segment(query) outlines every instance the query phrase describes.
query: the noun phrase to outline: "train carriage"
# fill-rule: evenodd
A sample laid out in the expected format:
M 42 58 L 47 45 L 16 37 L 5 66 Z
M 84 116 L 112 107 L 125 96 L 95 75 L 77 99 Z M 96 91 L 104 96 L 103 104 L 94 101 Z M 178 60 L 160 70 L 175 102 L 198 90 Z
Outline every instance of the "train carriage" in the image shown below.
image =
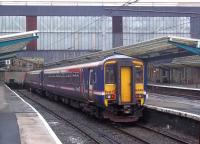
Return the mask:
M 43 77 L 43 73 L 42 75 L 43 71 L 41 70 L 37 70 L 35 71 L 31 71 L 26 73 L 25 77 L 24 84 L 26 88 L 32 88 L 32 90 L 38 90 L 42 91 L 42 87 L 43 89 L 42 85 Z
M 124 122 L 135 121 L 142 116 L 142 112 L 143 106 L 145 99 L 144 82 L 143 61 L 122 55 L 115 55 L 99 60 L 99 61 L 62 67 L 47 69 L 40 72 L 42 76 L 42 91 L 46 93 L 47 96 L 53 96 L 62 101 L 76 107 L 80 108 L 85 111 L 93 114 L 99 117 L 107 118 L 113 121 L 118 122 Z

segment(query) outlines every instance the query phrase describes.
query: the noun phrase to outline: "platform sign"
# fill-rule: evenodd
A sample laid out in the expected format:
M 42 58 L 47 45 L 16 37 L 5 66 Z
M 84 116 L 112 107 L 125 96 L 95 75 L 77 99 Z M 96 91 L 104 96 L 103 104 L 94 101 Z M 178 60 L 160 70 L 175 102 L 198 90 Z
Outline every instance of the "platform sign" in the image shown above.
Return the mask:
M 5 60 L 5 64 L 8 65 L 12 64 L 11 63 L 10 58 L 9 60 Z

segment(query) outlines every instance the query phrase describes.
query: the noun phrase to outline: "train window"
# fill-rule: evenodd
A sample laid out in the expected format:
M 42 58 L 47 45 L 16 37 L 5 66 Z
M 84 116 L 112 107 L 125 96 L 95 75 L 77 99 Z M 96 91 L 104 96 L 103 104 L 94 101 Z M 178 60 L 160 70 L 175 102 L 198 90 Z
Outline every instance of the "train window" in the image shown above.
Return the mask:
M 143 83 L 143 66 L 141 65 L 136 65 L 135 68 L 135 79 L 136 83 Z
M 110 84 L 116 83 L 116 78 L 115 65 L 113 64 L 111 65 L 106 65 L 105 74 L 105 83 Z
M 90 84 L 95 84 L 96 82 L 96 78 L 97 80 L 96 76 L 96 72 L 92 71 L 91 70 L 90 79 Z
M 80 74 L 77 74 L 77 83 L 80 83 Z

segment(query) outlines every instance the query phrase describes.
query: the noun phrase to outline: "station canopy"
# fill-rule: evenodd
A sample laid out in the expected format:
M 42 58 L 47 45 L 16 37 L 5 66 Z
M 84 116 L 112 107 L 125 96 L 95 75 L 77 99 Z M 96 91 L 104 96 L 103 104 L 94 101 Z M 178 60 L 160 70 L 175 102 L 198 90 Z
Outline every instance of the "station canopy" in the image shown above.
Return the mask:
M 19 33 L 6 35 L 0 36 L 0 61 L 3 60 L 11 58 L 16 56 L 15 53 L 24 49 L 28 43 L 29 42 L 33 40 L 38 38 L 37 33 L 39 32 L 37 31 L 27 31 L 29 32 L 25 32 Z
M 167 59 L 171 59 L 172 60 L 174 58 L 187 56 L 194 55 L 200 55 L 200 39 L 196 39 L 180 37 L 170 36 L 164 36 L 166 37 L 162 37 L 139 43 L 127 46 L 124 46 L 113 48 L 109 50 L 92 53 L 86 55 L 71 59 L 69 59 L 61 61 L 55 63 L 47 64 L 46 67 L 64 66 L 83 63 L 88 62 L 96 61 L 101 58 L 109 56 L 115 54 L 120 54 L 127 55 L 133 57 L 143 59 L 146 63 L 151 62 L 163 60 Z
M 190 56 L 175 58 L 171 61 L 169 62 L 154 64 L 155 67 L 170 68 L 168 67 L 175 68 L 188 66 L 193 67 L 200 67 L 200 56 L 196 55 L 194 56 Z

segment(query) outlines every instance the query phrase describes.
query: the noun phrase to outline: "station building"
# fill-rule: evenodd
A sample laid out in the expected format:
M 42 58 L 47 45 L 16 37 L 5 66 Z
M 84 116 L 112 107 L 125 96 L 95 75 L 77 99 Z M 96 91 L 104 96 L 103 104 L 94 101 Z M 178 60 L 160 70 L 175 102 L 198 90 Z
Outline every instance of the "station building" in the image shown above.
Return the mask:
M 200 38 L 200 10 L 196 3 L 188 5 L 179 3 L 174 6 L 165 5 L 157 6 L 153 6 L 153 3 L 144 5 L 139 3 L 121 6 L 121 3 L 110 4 L 92 3 L 76 2 L 78 3 L 66 2 L 47 2 L 35 5 L 36 4 L 27 1 L 18 3 L 18 5 L 7 3 L 1 3 L 0 16 L 0 34 L 2 35 L 39 29 L 39 39 L 33 41 L 27 46 L 26 51 L 17 53 L 17 58 L 34 58 L 43 59 L 45 65 L 59 61 L 76 57 L 82 55 L 97 51 L 108 50 L 114 47 L 124 46 L 138 43 L 159 37 L 171 35 L 192 38 Z M 190 76 L 193 71 L 198 71 L 199 65 L 192 65 L 188 70 L 187 66 L 183 64 L 175 69 L 172 70 L 166 67 L 173 63 L 171 58 L 169 61 L 157 64 L 153 64 L 155 68 L 149 71 L 149 82 L 171 83 L 171 82 L 179 84 L 192 83 L 191 78 L 183 79 L 183 77 L 186 78 L 186 71 Z M 193 75 L 193 79 L 200 81 L 198 76 Z M 181 76 L 183 72 L 185 76 Z

